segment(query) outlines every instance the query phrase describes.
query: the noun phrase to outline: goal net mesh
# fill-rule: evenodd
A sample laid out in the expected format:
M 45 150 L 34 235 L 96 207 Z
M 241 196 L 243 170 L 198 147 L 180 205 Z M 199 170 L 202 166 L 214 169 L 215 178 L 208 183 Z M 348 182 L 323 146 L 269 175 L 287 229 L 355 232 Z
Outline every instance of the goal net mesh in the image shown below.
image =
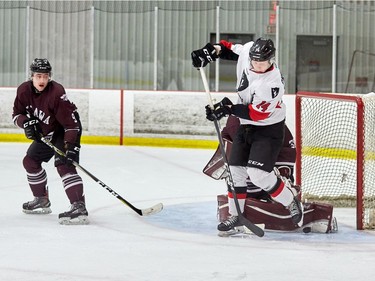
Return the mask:
M 301 145 L 300 156 L 301 167 L 300 170 L 303 200 L 331 203 L 336 207 L 355 207 L 360 220 L 363 228 L 375 228 L 375 218 L 373 218 L 375 206 L 375 94 L 357 96 L 350 100 L 336 94 L 329 98 L 320 96 L 317 92 L 316 96 L 304 96 L 299 99 L 300 105 L 300 119 L 298 123 L 300 140 L 296 141 Z

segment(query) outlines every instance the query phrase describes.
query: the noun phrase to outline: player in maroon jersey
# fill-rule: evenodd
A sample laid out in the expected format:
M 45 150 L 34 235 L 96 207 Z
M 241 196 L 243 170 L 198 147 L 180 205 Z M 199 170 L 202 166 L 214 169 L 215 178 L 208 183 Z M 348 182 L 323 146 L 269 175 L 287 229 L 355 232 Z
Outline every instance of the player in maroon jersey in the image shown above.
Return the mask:
M 54 164 L 61 178 L 67 196 L 71 204 L 71 209 L 66 212 L 59 214 L 59 223 L 64 224 L 84 224 L 88 223 L 82 179 L 77 173 L 73 161 L 79 163 L 80 141 L 82 129 L 76 106 L 68 100 L 64 87 L 51 79 L 52 68 L 48 60 L 35 58 L 30 66 L 30 80 L 23 83 L 18 87 L 13 109 L 13 122 L 19 127 L 24 129 L 27 138 L 33 140 L 23 159 L 23 165 L 26 171 L 27 177 L 34 199 L 23 204 L 23 211 L 28 214 L 40 213 L 45 214 L 51 213 L 47 182 L 47 174 L 42 166 L 42 162 L 48 162 L 54 155 Z M 65 152 L 66 157 L 59 156 L 48 146 L 41 141 L 41 135 L 51 141 L 56 147 Z

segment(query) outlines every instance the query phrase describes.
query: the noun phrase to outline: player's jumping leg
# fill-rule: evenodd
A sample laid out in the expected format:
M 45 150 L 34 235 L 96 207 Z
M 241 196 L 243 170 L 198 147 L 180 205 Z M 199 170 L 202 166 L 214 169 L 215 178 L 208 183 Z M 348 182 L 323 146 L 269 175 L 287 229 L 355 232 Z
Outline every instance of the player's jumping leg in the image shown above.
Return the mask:
M 291 186 L 290 182 L 282 177 L 276 175 L 274 171 L 269 173 L 259 169 L 255 168 L 249 167 L 248 170 L 249 175 L 253 183 L 266 191 L 271 195 L 272 199 L 280 203 L 286 207 L 289 211 L 292 219 L 294 223 L 300 227 L 303 222 L 303 205 L 299 200 L 297 196 L 298 191 L 293 187 Z
M 220 223 L 217 228 L 219 231 L 219 236 L 227 236 L 235 234 L 239 232 L 242 226 L 239 221 L 237 209 L 235 205 L 234 197 L 232 192 L 229 188 L 228 193 L 228 199 L 229 211 L 230 217 L 226 220 Z M 230 166 L 231 173 L 233 178 L 234 189 L 236 193 L 237 199 L 240 209 L 243 214 L 244 211 L 244 206 L 247 194 L 247 187 L 246 180 L 247 176 L 246 167 L 236 166 Z

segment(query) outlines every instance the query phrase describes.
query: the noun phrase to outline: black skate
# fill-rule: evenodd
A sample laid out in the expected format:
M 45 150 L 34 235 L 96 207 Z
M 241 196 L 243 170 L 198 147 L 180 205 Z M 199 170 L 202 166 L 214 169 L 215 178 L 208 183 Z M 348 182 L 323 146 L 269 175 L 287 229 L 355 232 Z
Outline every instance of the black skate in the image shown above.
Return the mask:
M 241 225 L 237 216 L 232 216 L 218 225 L 218 236 L 223 237 L 227 237 L 235 235 L 253 235 L 254 233 L 248 228 L 244 225 Z M 257 224 L 255 225 L 263 230 L 264 230 L 265 226 L 265 224 Z
M 227 231 L 220 231 L 218 232 L 218 236 L 222 237 L 226 237 L 238 235 L 254 235 L 254 233 L 244 225 L 238 225 L 240 226 L 235 226 L 235 227 Z M 263 224 L 255 224 L 259 227 L 263 230 L 264 230 L 265 225 Z
M 303 206 L 301 202 L 295 197 L 294 198 L 292 202 L 287 208 L 289 211 L 293 222 L 300 227 L 302 226 L 303 222 Z
M 23 204 L 23 212 L 27 214 L 48 214 L 52 212 L 50 208 L 51 204 L 48 197 L 46 196 L 42 196 L 44 197 L 34 197 L 34 200 L 30 201 L 27 202 Z
M 219 231 L 218 235 L 224 237 L 233 235 L 238 233 L 241 232 L 241 231 L 236 228 L 242 226 L 241 224 L 240 224 L 238 216 L 231 216 L 226 220 L 220 223 L 217 228 Z
M 69 211 L 59 214 L 59 223 L 62 224 L 66 225 L 81 224 L 87 224 L 89 223 L 88 218 L 88 213 L 85 206 L 85 203 L 81 201 L 77 201 L 72 204 L 71 207 L 70 211 Z

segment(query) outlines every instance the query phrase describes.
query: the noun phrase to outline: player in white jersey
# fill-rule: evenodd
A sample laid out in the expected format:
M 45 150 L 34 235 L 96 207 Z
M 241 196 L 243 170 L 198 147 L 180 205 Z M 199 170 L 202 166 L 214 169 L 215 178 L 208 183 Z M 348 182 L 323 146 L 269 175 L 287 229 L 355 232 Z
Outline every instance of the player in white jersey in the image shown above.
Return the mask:
M 278 67 L 274 62 L 275 48 L 271 39 L 259 38 L 255 42 L 251 41 L 245 44 L 233 44 L 223 40 L 218 44 L 213 45 L 209 43 L 204 47 L 192 52 L 193 67 L 203 67 L 218 58 L 237 60 L 237 85 L 238 101 L 235 105 L 227 98 L 214 105 L 214 110 L 206 105 L 206 118 L 211 121 L 218 120 L 225 116 L 234 115 L 240 118 L 240 126 L 233 141 L 232 150 L 229 162 L 229 168 L 232 174 L 234 191 L 237 197 L 241 212 L 243 212 L 246 196 L 247 184 L 246 180 L 248 176 L 254 184 L 268 193 L 272 199 L 284 205 L 289 211 L 293 221 L 296 225 L 301 226 L 303 219 L 303 207 L 297 196 L 297 191 L 291 186 L 289 181 L 274 172 L 275 163 L 283 144 L 286 109 L 282 99 L 284 92 L 284 80 Z M 230 231 L 235 227 L 240 225 L 232 191 L 229 188 L 228 192 L 230 217 L 218 225 L 218 230 L 222 232 Z

